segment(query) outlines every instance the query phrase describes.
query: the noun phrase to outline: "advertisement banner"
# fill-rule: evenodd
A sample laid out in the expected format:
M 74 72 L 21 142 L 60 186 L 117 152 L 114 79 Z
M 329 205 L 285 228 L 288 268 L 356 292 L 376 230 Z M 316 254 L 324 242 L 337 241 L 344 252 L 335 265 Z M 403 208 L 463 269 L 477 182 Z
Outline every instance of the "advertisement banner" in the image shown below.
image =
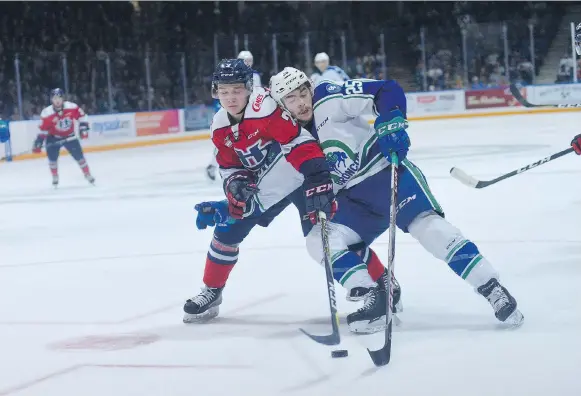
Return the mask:
M 581 102 L 581 84 L 559 84 L 555 85 L 549 85 L 535 86 L 531 88 L 527 88 L 531 91 L 529 95 L 529 102 L 542 104 L 579 103 Z
M 521 105 L 513 96 L 510 91 L 509 87 L 501 87 L 497 88 L 493 88 L 478 90 L 465 91 L 465 99 L 466 109 L 480 109 L 506 107 L 516 107 Z M 526 89 L 521 88 L 521 92 L 526 99 Z
M 452 113 L 458 113 L 464 111 L 464 95 L 463 91 L 442 91 L 440 92 L 429 92 L 418 94 L 413 94 L 408 97 L 408 113 L 415 115 L 423 115 L 439 113 L 439 114 Z
M 168 110 L 166 111 L 145 112 L 135 113 L 136 132 L 137 136 L 150 136 L 154 135 L 178 133 L 180 128 L 179 125 L 179 115 L 178 110 Z
M 90 140 L 104 140 L 123 137 L 135 137 L 135 117 L 134 113 L 120 113 L 122 114 L 99 115 L 89 115 L 89 124 L 90 128 L 89 137 Z
M 194 131 L 204 129 L 209 129 L 214 115 L 215 111 L 213 106 L 199 105 L 194 105 L 184 109 L 185 127 L 186 132 L 190 131 Z

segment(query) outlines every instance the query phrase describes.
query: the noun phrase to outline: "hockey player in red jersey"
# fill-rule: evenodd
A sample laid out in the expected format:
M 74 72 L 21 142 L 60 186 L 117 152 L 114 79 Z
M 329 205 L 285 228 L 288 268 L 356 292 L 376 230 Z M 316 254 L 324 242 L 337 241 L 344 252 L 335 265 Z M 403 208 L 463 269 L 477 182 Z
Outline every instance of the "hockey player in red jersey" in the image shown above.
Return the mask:
M 336 206 L 329 169 L 322 151 L 316 140 L 287 113 L 281 110 L 265 89 L 253 89 L 252 69 L 240 59 L 229 59 L 221 61 L 213 74 L 212 93 L 220 102 L 222 107 L 215 115 L 212 122 L 212 140 L 217 150 L 216 158 L 219 165 L 230 216 L 238 220 L 226 227 L 216 227 L 207 256 L 203 280 L 205 286 L 200 294 L 186 301 L 184 323 L 197 322 L 210 319 L 218 315 L 218 308 L 222 301 L 222 291 L 230 273 L 238 259 L 239 245 L 256 225 L 266 226 L 292 202 L 303 212 L 315 221 L 317 212 L 322 211 L 330 218 L 335 214 Z
M 81 139 L 85 139 L 88 137 L 89 127 L 87 117 L 83 110 L 75 103 L 64 101 L 64 93 L 60 88 L 52 89 L 50 97 L 51 105 L 45 108 L 41 113 L 41 122 L 39 127 L 40 131 L 33 145 L 33 153 L 40 153 L 43 145 L 46 141 L 46 150 L 52 177 L 52 183 L 55 187 L 59 184 L 58 167 L 58 158 L 60 153 L 60 149 L 64 146 L 79 165 L 87 181 L 93 184 L 95 181 L 89 170 L 83 151 L 75 132 L 75 121 L 79 121 L 79 134 Z

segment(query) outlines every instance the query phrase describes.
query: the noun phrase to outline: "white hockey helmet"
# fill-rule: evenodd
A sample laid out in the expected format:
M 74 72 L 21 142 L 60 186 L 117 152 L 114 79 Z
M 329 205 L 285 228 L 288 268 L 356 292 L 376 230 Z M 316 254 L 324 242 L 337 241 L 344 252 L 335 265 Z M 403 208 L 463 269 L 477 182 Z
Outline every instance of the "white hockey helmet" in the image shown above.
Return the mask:
M 283 102 L 284 97 L 293 91 L 299 88 L 304 84 L 307 84 L 309 89 L 312 91 L 313 85 L 311 81 L 304 72 L 292 67 L 285 67 L 282 71 L 270 78 L 270 95 L 280 106 L 286 109 L 286 107 Z
M 243 60 L 250 66 L 254 65 L 253 64 L 253 56 L 251 52 L 247 50 L 242 50 L 238 55 L 238 59 L 242 59 Z
M 329 62 L 330 60 L 330 59 L 327 53 L 323 52 L 319 53 L 318 52 L 315 56 L 314 61 L 315 64 L 321 62 Z

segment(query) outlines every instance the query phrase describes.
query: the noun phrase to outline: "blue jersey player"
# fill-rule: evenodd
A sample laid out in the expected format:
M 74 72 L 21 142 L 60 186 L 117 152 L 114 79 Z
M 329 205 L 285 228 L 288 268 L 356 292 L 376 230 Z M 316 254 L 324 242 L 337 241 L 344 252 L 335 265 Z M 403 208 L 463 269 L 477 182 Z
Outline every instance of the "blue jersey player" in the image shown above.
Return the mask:
M 499 281 L 499 275 L 488 260 L 482 256 L 477 246 L 444 218 L 444 212 L 429 188 L 427 181 L 420 169 L 406 158 L 411 143 L 407 133 L 406 97 L 402 89 L 395 81 L 362 80 L 349 80 L 343 83 L 323 81 L 314 89 L 304 73 L 293 68 L 286 69 L 271 78 L 271 96 L 317 138 L 326 156 L 330 169 L 339 209 L 332 221 L 330 238 L 335 278 L 343 284 L 371 285 L 367 272 L 361 270 L 363 261 L 361 256 L 346 247 L 360 241 L 369 245 L 388 228 L 390 202 L 390 159 L 393 152 L 397 153 L 401 162 L 399 179 L 397 225 L 402 231 L 411 235 L 430 253 L 447 264 L 458 276 L 465 280 L 492 305 L 498 320 L 510 325 L 521 325 L 523 316 L 517 308 L 516 301 Z M 376 332 L 385 322 L 381 314 L 385 315 L 385 287 L 380 283 L 368 294 L 364 307 L 347 318 L 351 330 L 357 332 Z M 321 255 L 319 229 L 317 225 L 307 236 L 307 247 L 314 260 L 320 261 Z M 372 128 L 367 121 L 372 117 L 377 117 Z

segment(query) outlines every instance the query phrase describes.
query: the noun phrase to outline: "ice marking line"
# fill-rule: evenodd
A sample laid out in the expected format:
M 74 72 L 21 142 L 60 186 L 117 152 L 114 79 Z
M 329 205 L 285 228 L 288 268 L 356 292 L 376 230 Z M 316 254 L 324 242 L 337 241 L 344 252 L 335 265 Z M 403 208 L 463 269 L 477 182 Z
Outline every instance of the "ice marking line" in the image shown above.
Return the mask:
M 81 369 L 88 368 L 124 369 L 184 369 L 207 370 L 245 370 L 255 368 L 249 365 L 215 364 L 173 365 L 139 364 L 80 364 L 71 366 L 20 384 L 4 389 L 0 389 L 0 396 L 8 396 L 27 389 L 49 380 L 57 378 Z

